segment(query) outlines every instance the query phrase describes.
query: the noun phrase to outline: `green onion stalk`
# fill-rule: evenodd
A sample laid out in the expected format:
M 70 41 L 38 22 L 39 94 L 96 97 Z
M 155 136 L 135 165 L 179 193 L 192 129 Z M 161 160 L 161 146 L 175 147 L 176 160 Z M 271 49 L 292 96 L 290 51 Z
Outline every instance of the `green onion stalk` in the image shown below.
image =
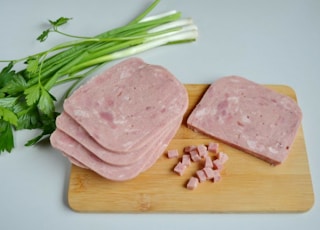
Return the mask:
M 44 138 L 48 137 L 55 129 L 55 120 L 58 114 L 55 107 L 56 97 L 50 92 L 53 87 L 69 82 L 74 82 L 65 92 L 66 98 L 84 78 L 89 76 L 101 66 L 114 60 L 124 58 L 158 47 L 171 44 L 185 43 L 195 41 L 198 36 L 198 30 L 191 18 L 182 18 L 181 12 L 175 10 L 151 16 L 147 16 L 158 4 L 161 0 L 156 0 L 134 19 L 125 25 L 105 32 L 93 37 L 85 37 L 72 35 L 61 31 L 60 27 L 68 22 L 72 18 L 61 17 L 54 21 L 49 20 L 50 28 L 44 31 L 37 39 L 41 42 L 45 41 L 51 32 L 74 39 L 55 46 L 45 51 L 15 60 L 0 60 L 9 64 L 0 72 L 0 152 L 10 152 L 14 147 L 13 131 L 24 129 L 39 129 L 43 132 L 27 142 L 26 146 L 34 145 Z M 27 66 L 19 71 L 14 70 L 15 65 L 21 62 Z

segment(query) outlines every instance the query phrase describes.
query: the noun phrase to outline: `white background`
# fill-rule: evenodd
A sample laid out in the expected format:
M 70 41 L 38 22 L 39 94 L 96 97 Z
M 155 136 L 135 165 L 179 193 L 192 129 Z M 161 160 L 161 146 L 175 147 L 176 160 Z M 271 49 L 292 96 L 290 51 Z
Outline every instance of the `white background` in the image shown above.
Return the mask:
M 0 229 L 166 229 L 174 228 L 185 229 L 205 228 L 236 229 L 246 227 L 246 229 L 318 229 L 320 222 L 320 205 L 319 201 L 320 187 L 319 121 L 320 113 L 319 99 L 320 95 L 320 0 L 271 0 L 267 1 L 241 0 L 212 1 L 191 0 L 187 1 L 177 0 L 163 0 L 154 12 L 163 12 L 174 9 L 182 11 L 184 16 L 193 18 L 199 28 L 200 36 L 196 43 L 158 48 L 138 56 L 151 63 L 163 65 L 176 75 L 184 83 L 210 83 L 222 76 L 237 74 L 262 84 L 282 84 L 289 85 L 295 90 L 304 115 L 302 123 L 305 137 L 315 196 L 315 203 L 312 209 L 306 213 L 260 214 L 92 214 L 77 213 L 68 208 L 67 199 L 68 180 L 70 165 L 66 159 L 46 144 L 28 148 L 24 147 L 23 143 L 30 138 L 30 132 L 20 132 L 15 135 L 17 146 L 13 152 L 0 154 Z M 45 44 L 40 44 L 34 39 L 47 27 L 46 20 L 66 16 L 74 19 L 63 28 L 66 32 L 82 35 L 95 35 L 128 22 L 149 4 L 152 0 L 118 1 L 105 0 L 39 1 L 28 1 L 0 0 L 0 59 L 14 59 L 41 51 L 66 39 L 53 35 Z

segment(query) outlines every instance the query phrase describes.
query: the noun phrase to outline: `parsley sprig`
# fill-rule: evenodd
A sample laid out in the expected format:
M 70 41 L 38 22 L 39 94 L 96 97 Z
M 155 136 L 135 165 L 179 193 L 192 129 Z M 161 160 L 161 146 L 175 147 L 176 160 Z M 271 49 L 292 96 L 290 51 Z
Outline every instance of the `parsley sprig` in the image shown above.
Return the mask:
M 55 107 L 56 99 L 50 90 L 56 86 L 70 81 L 74 83 L 66 92 L 67 97 L 80 81 L 94 72 L 102 65 L 113 60 L 130 56 L 160 46 L 195 41 L 198 35 L 197 28 L 190 19 L 182 19 L 180 12 L 174 11 L 152 16 L 147 16 L 161 0 L 156 0 L 137 17 L 125 25 L 105 32 L 93 37 L 83 37 L 65 33 L 60 28 L 71 20 L 71 18 L 61 17 L 54 21 L 49 20 L 49 28 L 42 32 L 36 39 L 43 43 L 51 33 L 57 33 L 72 39 L 45 51 L 15 60 L 0 60 L 9 64 L 0 71 L 0 153 L 5 151 L 10 152 L 14 147 L 13 131 L 24 129 L 39 129 L 41 133 L 27 142 L 26 146 L 33 145 L 50 135 L 55 129 L 55 120 L 58 114 Z M 14 66 L 21 61 L 26 65 L 24 69 L 17 71 Z

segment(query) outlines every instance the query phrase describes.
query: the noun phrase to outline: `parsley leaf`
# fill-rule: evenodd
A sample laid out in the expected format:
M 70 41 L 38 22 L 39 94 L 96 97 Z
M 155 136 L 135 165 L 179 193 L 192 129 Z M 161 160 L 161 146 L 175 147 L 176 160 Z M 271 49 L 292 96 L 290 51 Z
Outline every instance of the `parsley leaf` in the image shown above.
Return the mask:
M 27 146 L 31 146 L 37 143 L 43 139 L 49 136 L 56 128 L 55 120 L 59 113 L 54 112 L 52 117 L 47 116 L 43 114 L 41 117 L 42 122 L 43 122 L 41 127 L 42 131 L 41 134 L 30 140 L 24 145 Z
M 41 91 L 40 87 L 37 83 L 36 85 L 34 85 L 24 90 L 24 94 L 26 95 L 26 99 L 27 105 L 31 106 L 35 104 L 39 100 Z
M 42 34 L 37 37 L 37 40 L 41 42 L 44 42 L 47 38 L 49 34 L 51 31 L 52 30 L 48 29 L 44 31 L 43 30 Z
M 12 127 L 9 122 L 0 119 L 0 152 L 6 151 L 9 152 L 14 148 L 14 141 Z
M 47 91 L 43 86 L 41 89 L 41 95 L 39 100 L 38 105 L 39 110 L 43 112 L 43 113 L 48 115 L 53 113 L 55 108 L 54 103 L 55 99 L 56 100 L 54 96 Z
M 67 23 L 68 21 L 72 19 L 72 18 L 61 17 L 59 18 L 58 19 L 54 21 L 50 20 L 48 20 L 50 24 L 53 28 L 49 28 L 49 29 L 43 31 L 37 38 L 38 41 L 43 42 L 47 39 L 50 32 L 58 31 L 57 30 L 58 27 L 63 25 Z
M 11 108 L 15 105 L 17 98 L 15 97 L 8 97 L 4 98 L 0 98 L 0 106 L 6 108 Z
M 32 73 L 36 73 L 38 71 L 39 61 L 39 57 L 37 56 L 35 57 L 31 57 L 27 60 L 26 64 L 27 62 L 27 69 L 26 67 L 27 72 Z
M 17 114 L 18 120 L 18 125 L 17 123 L 16 129 L 20 130 L 21 129 L 30 129 L 41 128 L 42 123 L 40 118 L 39 111 L 36 105 L 30 106 L 28 106 L 23 98 L 18 98 L 15 105 L 14 104 L 13 111 Z
M 2 94 L 5 95 L 7 94 L 12 96 L 13 95 L 19 94 L 19 93 L 23 92 L 26 87 L 27 87 L 27 83 L 25 79 L 24 79 L 22 75 L 18 74 L 16 74 L 15 77 L 8 81 L 7 82 L 0 90 L 0 93 L 4 93 Z
M 15 126 L 17 125 L 18 121 L 18 119 L 15 113 L 11 110 L 16 102 L 16 98 L 14 97 L 9 97 L 7 98 L 0 98 L 0 120 L 3 120 Z
M 8 122 L 13 125 L 17 125 L 18 121 L 18 119 L 16 115 L 10 110 L 4 107 L 0 106 L 0 119 L 4 119 L 3 120 Z
M 49 20 L 50 24 L 55 28 L 56 28 L 67 23 L 68 21 L 72 19 L 72 18 L 61 17 L 56 20 L 55 21 Z
M 4 67 L 0 73 L 0 88 L 3 88 L 7 83 L 8 82 L 12 80 L 16 75 L 16 73 L 13 69 L 12 71 L 13 66 L 13 62 L 10 62 L 5 68 Z

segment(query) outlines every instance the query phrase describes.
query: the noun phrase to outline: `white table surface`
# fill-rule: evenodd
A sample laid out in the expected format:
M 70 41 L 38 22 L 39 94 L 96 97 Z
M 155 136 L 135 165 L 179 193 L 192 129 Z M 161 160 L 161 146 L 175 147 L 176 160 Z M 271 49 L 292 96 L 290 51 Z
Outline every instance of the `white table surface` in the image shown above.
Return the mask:
M 238 229 L 244 227 L 250 229 L 318 229 L 320 222 L 320 181 L 319 126 L 320 108 L 319 104 L 320 90 L 320 0 L 270 0 L 266 1 L 242 0 L 211 1 L 192 0 L 188 1 L 176 0 L 163 0 L 154 12 L 158 13 L 174 9 L 181 10 L 184 16 L 193 18 L 199 27 L 200 37 L 196 43 L 176 46 L 165 47 L 147 52 L 138 56 L 148 62 L 163 65 L 173 72 L 183 83 L 210 83 L 220 77 L 233 74 L 241 75 L 262 84 L 287 84 L 295 90 L 304 115 L 303 126 L 315 196 L 314 207 L 306 213 L 263 214 L 87 214 L 73 212 L 68 206 L 66 198 L 70 165 L 66 159 L 48 145 L 27 148 L 22 145 L 30 136 L 31 132 L 20 132 L 15 134 L 17 146 L 10 154 L 4 153 L 0 155 L 0 229 L 116 229 L 167 229 L 179 227 L 179 229 L 193 229 L 200 227 L 207 229 Z M 64 16 L 73 18 L 69 25 L 65 26 L 64 30 L 74 34 L 87 35 L 94 35 L 126 22 L 139 13 L 151 0 L 124 1 L 98 0 L 47 1 L 35 0 L 24 1 L 0 0 L 0 59 L 12 59 L 28 55 L 44 49 L 64 40 L 58 36 L 52 36 L 45 44 L 39 44 L 35 39 L 46 27 L 46 20 Z

